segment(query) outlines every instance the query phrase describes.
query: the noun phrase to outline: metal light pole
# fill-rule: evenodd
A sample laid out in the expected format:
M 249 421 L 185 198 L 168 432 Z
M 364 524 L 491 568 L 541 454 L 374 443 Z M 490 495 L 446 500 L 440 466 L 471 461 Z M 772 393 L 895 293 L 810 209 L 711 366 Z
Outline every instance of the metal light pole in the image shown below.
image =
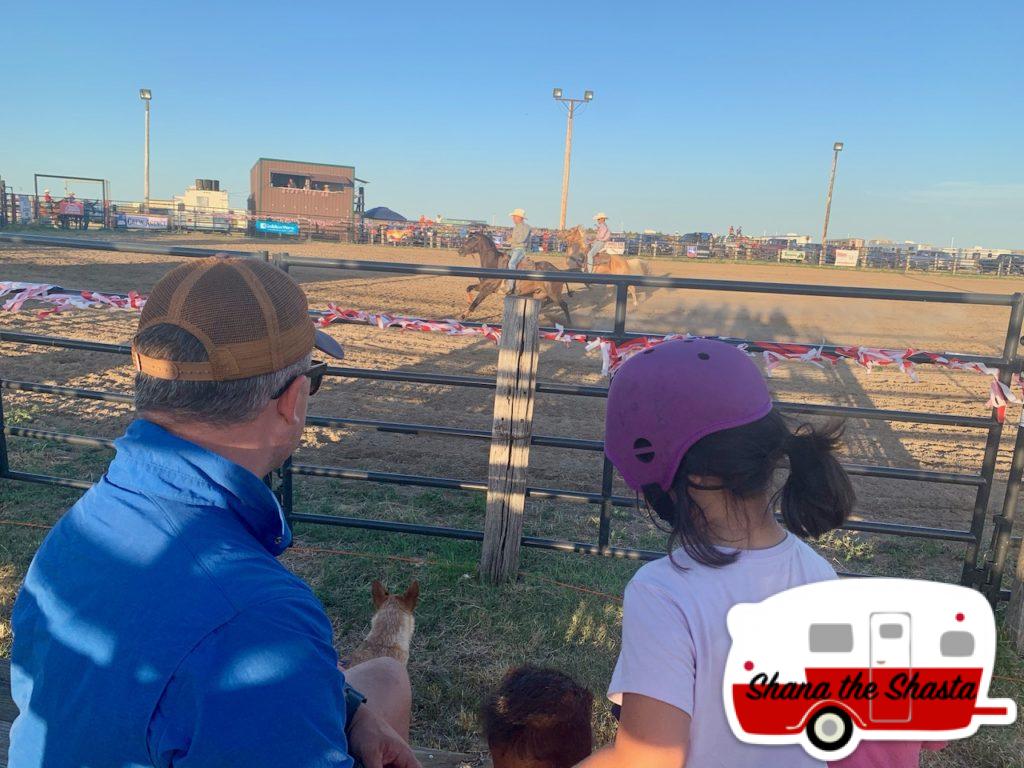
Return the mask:
M 834 143 L 834 153 L 827 196 L 822 239 L 822 246 L 821 255 L 819 261 L 819 266 L 825 265 L 827 235 L 831 203 L 834 183 L 839 152 L 843 150 L 844 144 L 838 141 Z
M 572 138 L 573 126 L 573 120 L 577 105 L 589 103 L 593 98 L 593 91 L 586 90 L 582 99 L 563 97 L 563 90 L 555 87 L 552 94 L 555 100 L 567 105 L 567 121 L 561 201 L 559 225 L 559 229 L 565 229 Z
M 149 213 L 150 188 L 149 181 L 150 177 L 149 168 L 150 163 L 149 160 L 150 153 L 149 149 L 150 139 L 150 104 L 152 97 L 150 89 L 140 89 L 139 93 L 140 99 L 144 101 L 145 107 L 145 134 L 144 157 L 144 211 Z

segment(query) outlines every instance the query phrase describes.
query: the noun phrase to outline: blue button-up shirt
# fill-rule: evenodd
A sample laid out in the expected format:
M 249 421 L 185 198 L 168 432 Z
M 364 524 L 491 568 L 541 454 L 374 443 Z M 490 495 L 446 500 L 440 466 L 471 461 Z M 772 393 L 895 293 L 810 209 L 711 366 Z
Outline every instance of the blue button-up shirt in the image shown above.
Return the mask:
M 312 590 L 275 560 L 291 542 L 291 535 L 273 493 L 250 471 L 146 421 L 138 419 L 116 443 L 117 453 L 105 476 L 62 517 L 35 556 L 13 610 L 12 693 L 20 712 L 11 729 L 10 768 L 102 766 L 275 766 L 352 766 L 345 734 L 344 678 L 337 668 L 330 623 Z

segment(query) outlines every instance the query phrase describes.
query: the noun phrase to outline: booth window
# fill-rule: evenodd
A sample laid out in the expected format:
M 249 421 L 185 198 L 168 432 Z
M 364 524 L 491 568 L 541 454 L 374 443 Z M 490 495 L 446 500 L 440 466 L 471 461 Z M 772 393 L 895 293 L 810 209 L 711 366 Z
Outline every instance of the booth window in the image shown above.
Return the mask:
M 272 187 L 295 188 L 301 189 L 305 187 L 308 180 L 307 176 L 299 174 L 272 172 L 270 176 L 270 183 Z

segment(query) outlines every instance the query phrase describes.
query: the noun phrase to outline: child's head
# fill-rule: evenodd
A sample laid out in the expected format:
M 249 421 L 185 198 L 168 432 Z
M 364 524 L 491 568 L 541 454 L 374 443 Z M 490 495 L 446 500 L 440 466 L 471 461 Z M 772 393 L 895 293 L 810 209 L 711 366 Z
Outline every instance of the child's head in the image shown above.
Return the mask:
M 672 525 L 673 536 L 696 561 L 716 567 L 734 561 L 735 555 L 714 547 L 705 512 L 693 496 L 707 497 L 707 492 L 721 493 L 726 502 L 766 500 L 765 513 L 779 500 L 786 525 L 799 536 L 815 536 L 843 524 L 852 507 L 855 495 L 848 477 L 834 456 L 842 429 L 836 426 L 819 431 L 805 425 L 793 432 L 773 405 L 764 377 L 744 351 L 723 342 L 700 339 L 669 341 L 646 350 L 624 363 L 610 385 L 606 421 L 606 453 L 632 488 L 642 493 L 655 513 Z M 790 472 L 784 486 L 768 501 L 774 473 L 784 456 L 789 458 Z
M 498 688 L 485 702 L 482 713 L 485 734 L 491 754 L 494 768 L 570 768 L 586 758 L 592 751 L 592 694 L 568 676 L 558 671 L 531 666 L 525 666 L 508 671 Z

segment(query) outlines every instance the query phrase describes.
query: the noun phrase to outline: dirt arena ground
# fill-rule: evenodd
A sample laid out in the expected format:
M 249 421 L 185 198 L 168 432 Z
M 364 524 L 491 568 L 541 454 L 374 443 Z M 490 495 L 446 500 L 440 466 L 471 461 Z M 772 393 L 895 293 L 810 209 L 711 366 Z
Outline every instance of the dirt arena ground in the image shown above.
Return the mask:
M 760 340 L 843 343 L 950 352 L 999 354 L 1009 309 L 1001 308 L 721 292 L 654 290 L 629 315 L 629 330 L 729 335 Z M 866 371 L 846 362 L 823 370 L 805 363 L 790 363 L 779 367 L 770 384 L 780 400 L 987 416 L 987 378 L 920 366 L 917 384 L 896 370 Z M 389 434 L 362 429 L 309 429 L 298 462 L 481 480 L 486 479 L 487 442 Z M 312 403 L 312 413 L 490 429 L 492 404 L 489 390 L 330 378 Z M 434 278 L 296 268 L 293 273 L 318 309 L 330 301 L 345 307 L 440 318 L 456 316 L 464 306 L 465 278 Z M 115 252 L 0 245 L 0 280 L 52 282 L 68 288 L 144 292 L 179 259 Z M 345 342 L 350 366 L 387 370 L 493 375 L 497 348 L 484 340 L 335 324 L 329 331 Z M 855 420 L 848 425 L 847 459 L 873 465 L 975 472 L 980 468 L 984 443 L 982 430 Z M 1024 280 L 929 273 L 902 274 L 794 266 L 657 261 L 653 273 L 699 278 L 1001 293 L 1024 291 Z M 962 529 L 969 528 L 974 488 L 856 478 L 860 518 Z M 127 391 L 131 380 L 125 357 L 4 343 L 2 352 L 3 378 Z M 6 391 L 4 397 L 7 414 L 30 414 L 32 427 L 116 437 L 130 417 L 127 407 Z M 90 309 L 39 320 L 30 312 L 0 314 L 0 328 L 127 344 L 136 321 L 135 314 Z M 959 576 L 963 546 L 917 540 L 893 546 L 891 537 L 867 537 L 874 552 L 849 570 L 905 573 L 908 557 L 920 574 L 954 580 Z M 601 438 L 604 401 L 596 398 L 538 395 L 535 434 Z M 534 447 L 531 454 L 530 485 L 599 491 L 600 454 Z M 320 243 L 272 243 L 269 248 L 299 255 L 475 266 L 452 251 Z M 530 503 L 527 534 L 596 539 L 596 506 Z M 581 348 L 543 343 L 539 379 L 601 384 L 600 357 Z M 577 291 L 569 301 L 577 327 L 610 327 L 613 302 L 609 291 L 597 288 Z M 661 535 L 631 512 L 620 510 L 613 521 L 613 544 L 661 548 Z M 157 242 L 247 250 L 267 248 L 266 242 L 207 236 L 161 236 Z M 335 512 L 322 490 L 325 480 L 296 480 L 300 511 Z M 1006 473 L 1019 408 L 1011 405 L 999 470 Z M 500 299 L 491 296 L 474 319 L 500 321 Z M 996 485 L 989 512 L 1002 502 L 1003 486 Z

